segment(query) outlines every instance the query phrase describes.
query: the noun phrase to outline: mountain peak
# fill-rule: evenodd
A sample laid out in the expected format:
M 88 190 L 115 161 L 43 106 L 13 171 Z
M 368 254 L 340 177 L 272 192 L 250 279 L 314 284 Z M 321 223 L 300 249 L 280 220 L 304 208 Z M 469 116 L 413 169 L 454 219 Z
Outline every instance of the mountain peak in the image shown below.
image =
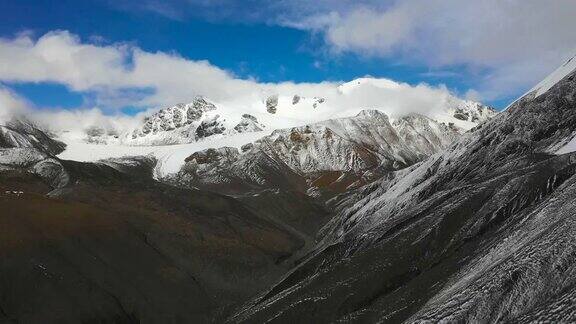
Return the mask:
M 357 117 L 361 117 L 378 118 L 382 118 L 389 119 L 387 115 L 383 112 L 379 110 L 375 109 L 363 109 L 365 110 L 361 110 L 356 116 Z

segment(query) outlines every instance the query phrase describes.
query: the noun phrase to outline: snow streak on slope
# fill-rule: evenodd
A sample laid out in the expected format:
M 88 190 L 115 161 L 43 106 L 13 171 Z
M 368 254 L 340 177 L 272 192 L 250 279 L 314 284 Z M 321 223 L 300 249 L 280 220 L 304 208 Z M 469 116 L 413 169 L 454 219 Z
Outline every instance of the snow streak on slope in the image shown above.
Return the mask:
M 541 95 L 545 93 L 565 77 L 573 71 L 576 70 L 576 56 L 574 56 L 566 62 L 555 71 L 539 83 L 533 88 L 529 92 L 537 91 L 535 97 L 539 97 Z
M 537 97 L 545 93 L 549 90 L 568 75 L 576 70 L 576 56 L 571 58 L 564 64 L 536 86 L 530 92 L 537 90 L 536 97 Z M 571 135 L 571 139 L 568 138 L 564 141 L 560 143 L 556 146 L 550 149 L 551 152 L 557 154 L 564 154 L 574 152 L 576 151 L 576 133 Z
M 87 162 L 92 162 L 104 159 L 137 156 L 151 155 L 158 159 L 158 164 L 155 170 L 155 177 L 161 177 L 179 171 L 184 162 L 185 158 L 194 152 L 210 148 L 215 148 L 224 146 L 239 147 L 247 143 L 253 142 L 267 133 L 265 132 L 251 132 L 253 133 L 239 134 L 233 136 L 201 141 L 185 144 L 154 146 L 133 146 L 118 144 L 111 144 L 105 145 L 93 144 L 67 138 L 61 138 L 62 141 L 67 144 L 67 149 L 58 156 L 60 159 Z

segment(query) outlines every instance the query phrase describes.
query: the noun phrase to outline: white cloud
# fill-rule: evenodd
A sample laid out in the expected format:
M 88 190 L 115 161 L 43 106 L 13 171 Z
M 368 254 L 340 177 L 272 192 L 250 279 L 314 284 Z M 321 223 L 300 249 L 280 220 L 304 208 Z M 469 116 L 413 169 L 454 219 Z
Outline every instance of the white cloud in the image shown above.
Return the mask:
M 359 8 L 343 16 L 338 15 L 328 21 L 326 27 L 326 39 L 336 50 L 347 50 L 360 51 L 372 54 L 386 54 L 390 52 L 401 42 L 407 39 L 410 35 L 414 26 L 412 23 L 412 13 L 405 10 L 392 10 L 379 13 L 367 8 Z
M 146 113 L 145 111 L 135 116 L 129 116 L 118 114 L 112 116 L 103 113 L 101 109 L 96 108 L 71 110 L 59 109 L 55 109 L 45 110 L 37 108 L 31 103 L 6 87 L 0 85 L 0 125 L 8 121 L 15 116 L 24 116 L 32 120 L 37 124 L 55 131 L 82 130 L 86 129 L 91 126 L 97 125 L 105 129 L 116 130 L 126 130 L 135 127 L 143 118 Z
M 80 43 L 78 38 L 64 31 L 50 32 L 36 41 L 28 35 L 21 35 L 14 39 L 0 39 L 0 77 L 4 81 L 39 82 L 56 82 L 68 85 L 75 90 L 87 90 L 94 87 L 108 85 L 112 79 L 117 84 L 124 82 L 124 61 L 128 48 L 123 46 L 103 47 Z
M 79 38 L 65 31 L 58 31 L 49 33 L 36 40 L 27 35 L 21 35 L 13 39 L 0 39 L 0 80 L 7 82 L 54 82 L 66 85 L 73 91 L 93 92 L 101 102 L 113 104 L 115 98 L 120 99 L 126 94 L 137 94 L 136 89 L 148 89 L 156 92 L 150 96 L 145 96 L 132 104 L 141 105 L 158 105 L 178 101 L 187 100 L 197 94 L 220 99 L 233 95 L 247 87 L 248 82 L 232 78 L 230 74 L 204 61 L 190 61 L 173 54 L 145 52 L 136 47 L 125 44 L 119 44 L 104 46 L 82 43 Z
M 121 114 L 110 115 L 103 113 L 101 109 L 94 108 L 84 109 L 66 110 L 62 109 L 52 110 L 35 110 L 28 114 L 29 118 L 39 125 L 57 133 L 70 131 L 76 134 L 83 134 L 83 131 L 91 127 L 96 126 L 107 131 L 123 132 L 134 128 L 143 120 L 143 114 L 139 114 L 135 116 L 129 116 Z
M 480 99 L 480 95 L 477 91 L 473 89 L 469 89 L 465 94 L 465 98 L 468 100 L 477 101 Z

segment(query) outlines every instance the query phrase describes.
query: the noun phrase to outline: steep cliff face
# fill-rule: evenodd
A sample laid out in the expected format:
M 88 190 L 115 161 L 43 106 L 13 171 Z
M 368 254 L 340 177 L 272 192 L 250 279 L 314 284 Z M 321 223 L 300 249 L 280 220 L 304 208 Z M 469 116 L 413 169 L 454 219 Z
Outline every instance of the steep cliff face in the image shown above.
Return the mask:
M 253 132 L 261 131 L 264 127 L 258 121 L 256 117 L 245 114 L 239 118 L 223 115 L 221 110 L 213 103 L 202 97 L 196 97 L 192 103 L 186 104 L 179 104 L 173 107 L 163 109 L 145 119 L 143 126 L 131 131 L 129 135 L 121 138 L 125 144 L 134 145 L 160 145 L 190 143 L 204 140 L 217 135 L 226 135 L 231 136 L 238 133 Z
M 0 125 L 0 148 L 34 148 L 55 155 L 60 153 L 65 150 L 66 145 L 63 143 L 53 139 L 48 133 L 24 118 L 20 117 L 14 117 Z
M 576 180 L 576 156 L 571 145 L 576 131 L 576 73 L 573 68 L 561 68 L 562 73 L 556 73 L 496 117 L 465 135 L 445 150 L 416 165 L 390 174 L 377 182 L 359 189 L 340 203 L 341 212 L 321 232 L 322 241 L 313 253 L 280 282 L 230 318 L 231 322 L 301 321 L 321 323 L 339 321 L 366 322 L 516 322 L 537 321 L 574 322 L 574 294 L 576 265 L 574 236 Z

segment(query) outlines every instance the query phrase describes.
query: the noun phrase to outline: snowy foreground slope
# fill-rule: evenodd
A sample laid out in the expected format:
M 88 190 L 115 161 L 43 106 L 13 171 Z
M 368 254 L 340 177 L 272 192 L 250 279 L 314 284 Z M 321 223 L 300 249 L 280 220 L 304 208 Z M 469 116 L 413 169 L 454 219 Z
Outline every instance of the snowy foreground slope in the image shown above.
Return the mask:
M 155 177 L 160 178 L 178 172 L 184 164 L 187 157 L 195 152 L 211 148 L 224 146 L 233 147 L 240 147 L 245 144 L 256 140 L 266 135 L 266 132 L 251 132 L 244 134 L 237 134 L 233 136 L 220 137 L 186 144 L 182 144 L 151 146 L 139 146 L 125 145 L 121 143 L 98 144 L 90 143 L 74 139 L 70 139 L 64 136 L 58 138 L 66 144 L 67 149 L 57 156 L 62 159 L 86 162 L 94 162 L 111 158 L 119 158 L 137 156 L 151 156 L 159 161 L 155 168 Z
M 576 154 L 562 148 L 573 139 L 576 132 L 576 71 L 565 66 L 540 85 L 510 106 L 507 110 L 456 141 L 447 149 L 414 166 L 395 172 L 372 184 L 358 189 L 341 203 L 341 212 L 321 230 L 321 241 L 310 255 L 278 283 L 244 306 L 229 318 L 229 322 L 308 322 L 312 323 L 345 322 L 412 322 L 416 323 L 459 322 L 543 322 L 564 323 L 576 321 L 576 260 L 575 256 Z

